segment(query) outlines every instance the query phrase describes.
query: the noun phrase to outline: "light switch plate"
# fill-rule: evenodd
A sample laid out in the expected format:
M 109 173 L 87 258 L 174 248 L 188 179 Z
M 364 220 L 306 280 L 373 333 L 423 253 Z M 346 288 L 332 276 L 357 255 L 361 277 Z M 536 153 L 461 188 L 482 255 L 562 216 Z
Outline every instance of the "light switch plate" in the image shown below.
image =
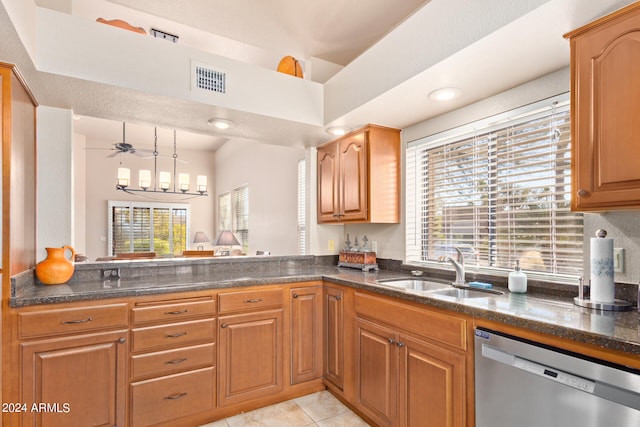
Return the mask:
M 619 273 L 624 273 L 625 269 L 624 257 L 625 253 L 625 249 L 623 248 L 614 248 L 614 272 Z

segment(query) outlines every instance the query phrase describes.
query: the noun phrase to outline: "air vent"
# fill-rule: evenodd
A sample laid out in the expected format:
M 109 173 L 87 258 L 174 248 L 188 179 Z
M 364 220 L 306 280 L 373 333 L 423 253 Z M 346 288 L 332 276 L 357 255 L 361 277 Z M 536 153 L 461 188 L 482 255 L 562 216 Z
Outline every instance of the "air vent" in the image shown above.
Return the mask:
M 207 91 L 212 92 L 220 93 L 224 94 L 226 91 L 226 73 L 208 68 L 200 65 L 195 65 L 195 84 L 196 88 Z

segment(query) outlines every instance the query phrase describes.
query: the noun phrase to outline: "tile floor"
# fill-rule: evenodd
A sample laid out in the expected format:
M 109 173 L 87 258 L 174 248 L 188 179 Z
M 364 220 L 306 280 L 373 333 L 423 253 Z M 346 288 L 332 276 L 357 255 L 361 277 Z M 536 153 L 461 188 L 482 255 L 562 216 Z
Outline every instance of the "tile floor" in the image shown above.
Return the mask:
M 206 424 L 199 427 L 301 427 L 305 426 L 314 427 L 366 427 L 370 425 L 366 423 L 326 390 L 316 393 L 240 414 L 221 420 Z

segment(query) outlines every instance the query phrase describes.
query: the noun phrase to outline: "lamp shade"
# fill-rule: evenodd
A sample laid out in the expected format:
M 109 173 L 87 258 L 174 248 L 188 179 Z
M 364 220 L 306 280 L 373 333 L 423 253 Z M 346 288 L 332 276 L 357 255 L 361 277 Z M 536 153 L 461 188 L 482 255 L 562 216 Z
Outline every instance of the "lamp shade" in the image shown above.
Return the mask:
M 215 246 L 229 246 L 240 245 L 239 241 L 236 238 L 233 233 L 229 229 L 220 231 L 213 244 Z
M 196 231 L 193 241 L 193 243 L 205 243 L 210 241 L 209 239 L 204 232 L 200 231 L 198 231 L 197 233 Z

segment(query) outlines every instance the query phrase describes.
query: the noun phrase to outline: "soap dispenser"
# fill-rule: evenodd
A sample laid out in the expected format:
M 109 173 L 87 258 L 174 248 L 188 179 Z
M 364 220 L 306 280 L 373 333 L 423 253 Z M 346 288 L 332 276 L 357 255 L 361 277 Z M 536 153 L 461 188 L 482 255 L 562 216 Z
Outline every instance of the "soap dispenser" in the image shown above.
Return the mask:
M 511 271 L 508 276 L 508 288 L 510 292 L 519 293 L 526 293 L 527 289 L 527 277 L 525 273 L 520 270 L 519 259 L 516 263 L 515 271 Z

